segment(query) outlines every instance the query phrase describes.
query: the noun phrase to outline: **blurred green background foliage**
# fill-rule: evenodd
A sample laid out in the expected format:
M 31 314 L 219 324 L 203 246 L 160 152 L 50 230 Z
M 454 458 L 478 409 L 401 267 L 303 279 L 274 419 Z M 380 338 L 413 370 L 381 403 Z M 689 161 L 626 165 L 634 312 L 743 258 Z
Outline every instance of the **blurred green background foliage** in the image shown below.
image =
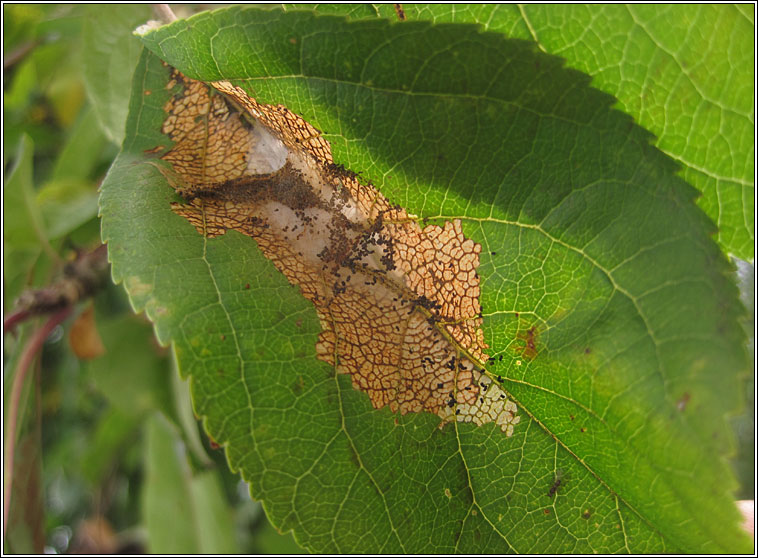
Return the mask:
M 90 302 L 80 304 L 70 318 L 55 328 L 27 377 L 19 404 L 12 496 L 3 551 L 10 553 L 73 552 L 116 553 L 302 553 L 290 535 L 280 535 L 268 522 L 260 504 L 251 500 L 245 483 L 228 469 L 223 451 L 206 438 L 190 407 L 188 387 L 173 370 L 172 355 L 154 341 L 151 325 L 143 316 L 134 316 L 122 287 L 107 281 Z M 4 95 L 3 126 L 4 210 L 4 312 L 7 317 L 23 289 L 46 286 L 59 279 L 66 264 L 101 244 L 97 212 L 98 187 L 118 151 L 126 116 L 132 73 L 142 47 L 130 31 L 153 16 L 148 5 L 3 5 Z M 4 336 L 4 405 L 7 413 L 13 373 L 25 346 L 44 318 L 28 320 Z M 76 347 L 92 336 L 101 340 L 103 350 Z

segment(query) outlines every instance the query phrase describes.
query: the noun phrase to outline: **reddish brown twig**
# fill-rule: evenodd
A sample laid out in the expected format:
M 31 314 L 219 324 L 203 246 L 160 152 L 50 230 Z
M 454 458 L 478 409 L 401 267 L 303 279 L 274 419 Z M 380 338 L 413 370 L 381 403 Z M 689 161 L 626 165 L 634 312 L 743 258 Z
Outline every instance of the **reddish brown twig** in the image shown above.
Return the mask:
M 72 311 L 71 305 L 59 310 L 44 323 L 33 335 L 24 348 L 13 380 L 9 402 L 5 436 L 5 464 L 3 526 L 3 531 L 7 532 L 7 522 L 10 506 L 13 477 L 14 455 L 15 450 L 16 430 L 21 394 L 25 379 L 35 357 L 39 353 L 43 343 L 56 326 L 63 322 Z
M 36 40 L 28 41 L 21 44 L 5 56 L 3 60 L 3 67 L 4 71 L 9 69 L 22 60 L 40 44 L 43 42 L 41 38 Z
M 63 271 L 63 278 L 50 286 L 39 289 L 24 291 L 17 301 L 15 310 L 4 319 L 4 332 L 9 331 L 19 323 L 31 317 L 53 313 L 67 307 L 71 307 L 80 301 L 92 295 L 102 284 L 108 268 L 106 245 L 101 245 L 93 251 L 80 254 L 73 262 L 66 264 Z
M 31 317 L 30 312 L 24 309 L 15 311 L 6 317 L 4 318 L 4 322 L 3 329 L 5 333 L 13 329 L 17 324 L 22 322 Z

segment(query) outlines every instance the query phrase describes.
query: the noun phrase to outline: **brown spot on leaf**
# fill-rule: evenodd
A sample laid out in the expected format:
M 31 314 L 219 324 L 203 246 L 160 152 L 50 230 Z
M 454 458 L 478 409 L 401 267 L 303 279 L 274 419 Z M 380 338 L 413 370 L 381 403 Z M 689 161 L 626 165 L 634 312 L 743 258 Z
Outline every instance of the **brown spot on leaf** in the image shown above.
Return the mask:
M 691 397 L 689 393 L 685 392 L 680 398 L 677 402 L 676 406 L 679 412 L 683 412 L 686 408 L 689 401 Z
M 303 392 L 304 386 L 304 380 L 302 376 L 298 376 L 298 378 L 296 382 L 292 385 L 292 390 L 295 395 L 299 395 Z
M 397 16 L 400 21 L 404 21 L 406 20 L 406 16 L 403 9 L 402 4 L 397 3 L 393 5 Z
M 172 204 L 174 212 L 186 218 L 201 234 L 212 238 L 233 229 L 255 239 L 263 254 L 313 303 L 322 326 L 315 354 L 341 373 L 350 374 L 354 388 L 366 392 L 375 408 L 389 406 L 393 412 L 433 412 L 445 421 L 456 420 L 481 424 L 493 421 L 510 436 L 518 419 L 514 402 L 484 373 L 481 363 L 486 361 L 477 272 L 481 246 L 464 236 L 460 220 L 420 227 L 418 219 L 384 197 L 372 184 L 362 184 L 356 175 L 333 162 L 330 145 L 314 127 L 284 107 L 260 104 L 230 82 L 207 84 L 191 80 L 174 70 L 171 81 L 182 86 L 164 106 L 167 115 L 161 129 L 175 144 L 162 158 L 171 164 L 177 179 L 168 181 L 187 202 Z
M 538 354 L 538 331 L 536 326 L 532 325 L 527 330 L 519 332 L 517 335 L 516 351 L 522 355 L 526 359 L 530 361 L 534 359 Z

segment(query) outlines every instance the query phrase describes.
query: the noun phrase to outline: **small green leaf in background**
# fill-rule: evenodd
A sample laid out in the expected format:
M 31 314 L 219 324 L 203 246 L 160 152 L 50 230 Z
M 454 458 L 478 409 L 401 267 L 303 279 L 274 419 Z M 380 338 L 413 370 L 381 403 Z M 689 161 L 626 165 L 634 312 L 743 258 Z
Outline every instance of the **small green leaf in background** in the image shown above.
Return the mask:
M 3 187 L 3 264 L 5 269 L 4 280 L 4 307 L 8 309 L 29 281 L 33 267 L 43 250 L 49 254 L 52 252 L 44 226 L 43 219 L 35 199 L 35 191 L 33 183 L 32 161 L 34 149 L 32 140 L 27 136 L 22 136 L 20 143 L 16 162 Z
M 9 248 L 18 248 L 39 247 L 47 242 L 47 237 L 42 219 L 34 199 L 34 189 L 32 171 L 32 159 L 34 151 L 33 141 L 27 136 L 23 136 L 21 140 L 16 163 L 8 178 L 3 190 L 4 216 L 4 245 Z
M 136 438 L 140 422 L 134 415 L 125 413 L 117 408 L 111 408 L 100 417 L 95 430 L 82 456 L 81 470 L 83 478 L 93 486 L 98 486 L 119 463 L 124 451 Z
M 168 359 L 165 355 L 160 355 L 158 348 L 154 346 L 150 330 L 134 316 L 128 313 L 114 318 L 98 318 L 98 329 L 107 351 L 103 356 L 88 362 L 88 374 L 93 384 L 110 402 L 113 407 L 125 415 L 140 416 L 160 408 L 168 417 L 174 416 L 171 389 L 171 370 Z
M 106 143 L 91 109 L 87 107 L 82 112 L 78 120 L 72 127 L 61 152 L 55 162 L 50 178 L 40 189 L 37 195 L 37 201 L 51 239 L 56 239 L 68 234 L 97 215 L 97 189 L 91 178 L 101 157 Z
M 83 30 L 84 50 L 83 57 L 85 85 L 98 119 L 108 138 L 115 143 L 120 145 L 123 139 L 133 72 L 138 60 L 142 47 L 138 40 L 132 35 L 132 31 L 151 17 L 151 9 L 149 5 L 142 4 L 124 5 L 112 5 L 103 4 L 88 6 Z
M 145 445 L 145 479 L 142 496 L 144 510 L 143 515 L 148 532 L 149 553 L 165 553 L 192 554 L 200 552 L 189 491 L 189 481 L 190 473 L 181 453 L 182 445 L 170 425 L 159 414 L 146 422 Z
M 589 87 L 589 78 L 528 44 L 471 26 L 374 19 L 355 21 L 274 10 L 228 9 L 199 15 L 146 34 L 142 40 L 157 56 L 145 55 L 137 68 L 123 149 L 102 186 L 100 207 L 115 280 L 123 282 L 135 309 L 146 311 L 161 342 L 173 344 L 182 375 L 191 375 L 194 404 L 213 440 L 225 445 L 232 468 L 240 471 L 278 529 L 294 532 L 299 545 L 318 552 L 747 552 L 751 543 L 740 531 L 733 496 L 736 484 L 725 460 L 735 448 L 725 417 L 740 406 L 747 366 L 737 293 L 725 256 L 711 238 L 715 228 L 693 202 L 697 192 L 676 176 L 677 165 L 650 144 L 651 136 L 613 106 L 614 99 Z M 482 245 L 481 275 L 485 338 L 497 359 L 487 368 L 517 400 L 522 420 L 511 439 L 492 428 L 456 423 L 440 430 L 437 418 L 429 415 L 392 416 L 388 409 L 373 410 L 366 396 L 314 356 L 319 323 L 312 306 L 262 256 L 252 240 L 235 233 L 207 240 L 169 209 L 177 197 L 144 151 L 169 144 L 160 132 L 169 76 L 161 58 L 196 80 L 228 79 L 262 103 L 282 103 L 318 128 L 331 143 L 335 161 L 371 180 L 389 199 L 432 223 L 461 218 L 465 235 Z M 539 333 L 539 353 L 531 363 L 519 358 L 518 339 L 533 326 Z
M 183 443 L 173 428 L 159 414 L 146 421 L 146 479 L 142 494 L 146 526 L 148 531 L 149 549 L 151 553 L 193 554 L 200 553 L 230 554 L 239 552 L 235 537 L 233 519 L 222 495 L 216 472 L 211 470 L 194 473 L 190 471 Z

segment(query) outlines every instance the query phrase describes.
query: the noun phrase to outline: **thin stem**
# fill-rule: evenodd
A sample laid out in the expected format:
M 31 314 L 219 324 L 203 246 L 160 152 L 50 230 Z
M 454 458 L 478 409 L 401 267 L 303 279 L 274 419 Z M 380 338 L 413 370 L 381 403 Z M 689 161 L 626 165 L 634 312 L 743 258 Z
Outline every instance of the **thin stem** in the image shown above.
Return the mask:
M 5 333 L 13 329 L 17 324 L 22 322 L 29 318 L 32 314 L 27 310 L 18 310 L 5 317 L 3 327 L 4 334 Z
M 37 38 L 36 40 L 24 42 L 15 49 L 6 55 L 3 60 L 3 69 L 7 70 L 22 60 L 43 41 Z
M 45 340 L 55 327 L 64 321 L 72 311 L 73 307 L 69 306 L 60 310 L 51 316 L 44 325 L 35 332 L 24 348 L 13 381 L 9 403 L 5 437 L 5 464 L 3 526 L 3 532 L 7 533 L 7 522 L 10 506 L 13 477 L 16 430 L 21 394 L 27 374 L 31 364 L 41 348 Z
M 153 4 L 153 8 L 154 12 L 160 21 L 165 24 L 170 23 L 178 19 L 168 4 Z

